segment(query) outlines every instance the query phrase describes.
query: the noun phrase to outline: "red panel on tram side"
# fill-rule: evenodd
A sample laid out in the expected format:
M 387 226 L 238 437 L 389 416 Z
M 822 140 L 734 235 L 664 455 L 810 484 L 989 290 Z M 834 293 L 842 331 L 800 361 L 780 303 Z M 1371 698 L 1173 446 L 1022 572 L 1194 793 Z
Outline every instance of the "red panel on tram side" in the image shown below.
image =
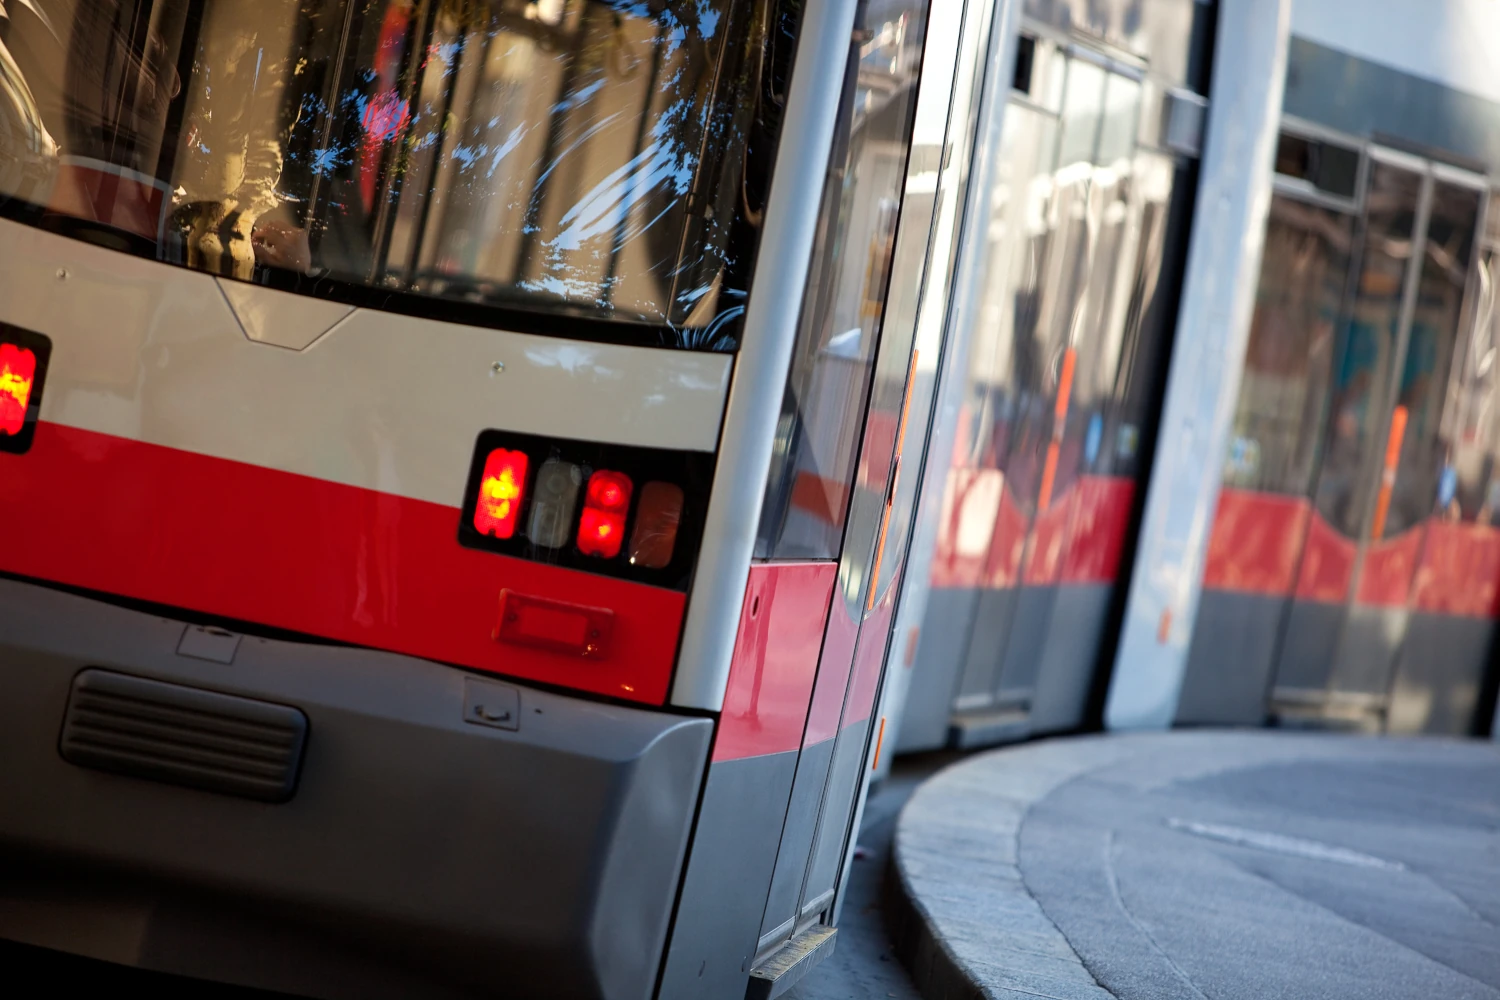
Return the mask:
M 1307 498 L 1225 487 L 1221 490 L 1207 553 L 1203 584 L 1205 588 L 1284 596 L 1291 591 L 1311 513 L 1311 505 Z
M 1053 498 L 1051 506 L 1038 514 L 1032 527 L 1032 545 L 1026 557 L 1026 564 L 1022 578 L 1025 584 L 1032 586 L 1044 586 L 1058 583 L 1068 539 L 1068 531 L 1078 498 L 1078 491 L 1075 483 L 1062 494 Z
M 1398 608 L 1405 607 L 1411 595 L 1414 574 L 1421 551 L 1424 532 L 1421 524 L 1394 537 L 1371 543 L 1367 549 L 1356 594 L 1356 602 L 1363 605 Z
M 751 566 L 723 710 L 713 752 L 715 762 L 797 750 L 801 744 L 824 636 L 824 627 L 837 573 L 837 564 L 831 561 L 810 563 L 764 563 Z
M 397 652 L 649 704 L 662 704 L 667 696 L 686 600 L 680 592 L 466 548 L 455 542 L 460 509 L 44 422 L 25 456 L 0 455 L 0 521 L 27 526 L 0 546 L 1 571 L 358 645 Z M 494 641 L 501 592 L 508 588 L 518 594 L 614 612 L 609 657 L 601 660 Z
M 1133 502 L 1135 483 L 1128 477 L 1086 476 L 1081 478 L 1075 488 L 1077 496 L 1060 578 L 1064 584 L 1109 583 L 1116 580 Z
M 1021 561 L 1024 554 L 1027 531 L 1027 520 L 1014 503 L 1009 489 L 1001 488 L 990 539 L 986 573 L 983 583 L 991 589 L 999 589 L 1015 586 L 1020 578 Z
M 1310 513 L 1306 540 L 1295 592 L 1296 598 L 1327 603 L 1342 603 L 1348 596 L 1357 547 L 1354 541 L 1345 537 L 1332 527 L 1315 510 Z
M 1413 604 L 1418 611 L 1479 618 L 1493 618 L 1500 614 L 1500 529 L 1483 525 L 1447 523 L 1432 520 L 1415 580 Z
M 871 718 L 893 617 L 894 594 L 898 588 L 890 587 L 866 617 L 861 627 L 861 641 L 856 652 L 847 707 L 841 724 L 845 727 Z M 833 725 L 837 726 L 839 719 L 833 719 Z
M 850 615 L 847 602 L 841 598 L 836 600 L 830 614 L 822 651 L 817 670 L 817 679 L 808 716 L 803 746 L 811 746 L 837 735 L 842 713 L 860 627 Z

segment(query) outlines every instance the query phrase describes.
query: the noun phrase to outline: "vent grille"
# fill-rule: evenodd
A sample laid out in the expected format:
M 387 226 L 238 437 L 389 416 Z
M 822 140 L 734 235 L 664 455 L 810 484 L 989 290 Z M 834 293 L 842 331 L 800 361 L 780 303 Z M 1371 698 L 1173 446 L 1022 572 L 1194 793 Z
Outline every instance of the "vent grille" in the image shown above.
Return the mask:
M 294 792 L 307 732 L 306 716 L 294 708 L 106 671 L 88 668 L 75 678 L 60 742 L 61 755 L 72 764 L 268 802 L 285 802 Z

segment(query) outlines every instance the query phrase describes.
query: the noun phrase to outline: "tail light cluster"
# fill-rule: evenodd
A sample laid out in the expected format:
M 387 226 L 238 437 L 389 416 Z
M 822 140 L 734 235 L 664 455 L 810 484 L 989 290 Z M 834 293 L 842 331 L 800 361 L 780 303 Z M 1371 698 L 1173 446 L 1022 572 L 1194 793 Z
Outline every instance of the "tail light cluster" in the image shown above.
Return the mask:
M 29 449 L 40 407 L 42 387 L 50 354 L 50 341 L 43 335 L 0 323 L 0 452 L 23 453 Z
M 479 436 L 467 490 L 458 541 L 467 546 L 685 591 L 701 539 L 703 519 L 713 468 L 713 455 L 555 439 L 488 430 Z

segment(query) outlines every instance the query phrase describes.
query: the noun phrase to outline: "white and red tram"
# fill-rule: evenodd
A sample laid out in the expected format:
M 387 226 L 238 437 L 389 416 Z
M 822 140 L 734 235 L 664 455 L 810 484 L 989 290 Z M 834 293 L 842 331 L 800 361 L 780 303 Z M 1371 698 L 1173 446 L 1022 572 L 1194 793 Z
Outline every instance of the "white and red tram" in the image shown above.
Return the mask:
M 0 937 L 153 969 L 325 996 L 710 997 L 775 994 L 828 949 L 877 727 L 871 724 L 908 531 L 889 515 L 902 447 L 921 453 L 930 412 L 906 404 L 940 160 L 968 156 L 948 108 L 990 59 L 991 5 L 897 0 L 9 0 L 0 7 L 0 665 Z

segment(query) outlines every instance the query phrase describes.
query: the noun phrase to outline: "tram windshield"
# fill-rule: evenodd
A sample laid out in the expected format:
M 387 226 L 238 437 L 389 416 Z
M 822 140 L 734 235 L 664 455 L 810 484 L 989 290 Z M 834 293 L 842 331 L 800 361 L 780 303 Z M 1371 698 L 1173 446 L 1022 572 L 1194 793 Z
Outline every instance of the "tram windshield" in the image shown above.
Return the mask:
M 735 345 L 792 42 L 786 16 L 767 0 L 0 0 L 0 212 L 56 231 L 226 277 L 480 323 L 572 335 L 581 323 L 597 338 L 726 351 Z M 567 328 L 546 322 L 560 314 L 580 321 Z

